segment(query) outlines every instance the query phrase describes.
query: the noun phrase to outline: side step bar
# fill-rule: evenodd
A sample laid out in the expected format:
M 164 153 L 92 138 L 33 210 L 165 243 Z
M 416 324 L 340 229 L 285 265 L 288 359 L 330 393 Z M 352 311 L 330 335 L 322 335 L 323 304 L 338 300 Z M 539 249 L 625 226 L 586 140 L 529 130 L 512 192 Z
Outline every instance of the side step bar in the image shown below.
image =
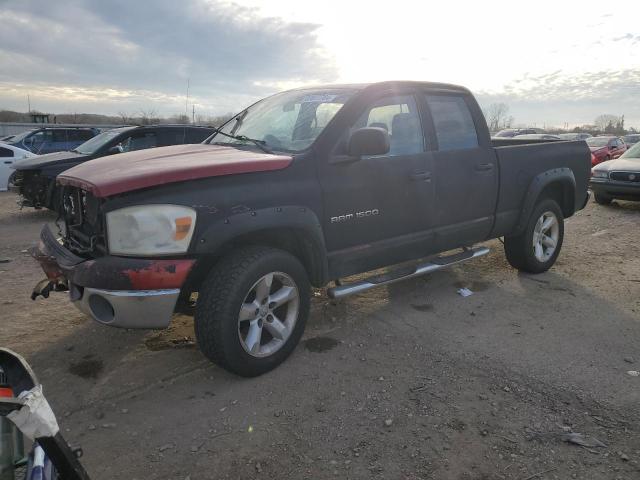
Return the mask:
M 490 250 L 486 247 L 476 247 L 478 248 L 465 249 L 463 252 L 442 257 L 435 257 L 426 263 L 413 266 L 405 267 L 386 273 L 370 277 L 363 280 L 348 284 L 341 285 L 328 289 L 327 293 L 330 298 L 335 299 L 362 292 L 378 286 L 389 284 L 408 279 L 420 276 L 440 270 L 449 266 L 461 263 L 487 254 Z

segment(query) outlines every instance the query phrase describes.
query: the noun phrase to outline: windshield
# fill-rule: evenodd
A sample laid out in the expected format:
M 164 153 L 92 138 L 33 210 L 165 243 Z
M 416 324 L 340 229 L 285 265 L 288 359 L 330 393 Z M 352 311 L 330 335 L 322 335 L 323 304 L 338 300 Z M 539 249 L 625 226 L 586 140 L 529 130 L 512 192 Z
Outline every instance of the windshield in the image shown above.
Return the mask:
M 602 147 L 607 146 L 611 138 L 607 137 L 592 137 L 587 139 L 586 138 L 586 143 L 591 147 Z
M 502 130 L 495 134 L 495 137 L 512 137 L 516 136 L 518 132 L 515 130 Z
M 12 137 L 10 140 L 11 143 L 16 143 L 21 141 L 34 132 L 36 130 L 29 130 L 24 132 L 23 132 Z
M 636 143 L 625 152 L 620 158 L 631 159 L 640 159 L 640 143 Z
M 76 147 L 73 151 L 83 154 L 92 154 L 98 151 L 102 147 L 114 138 L 130 128 L 120 128 L 116 129 L 109 130 L 97 135 L 89 140 Z
M 225 134 L 244 138 L 233 139 L 221 134 L 216 134 L 208 139 L 206 143 L 225 144 L 238 144 L 251 145 L 249 139 L 258 140 L 268 149 L 295 153 L 308 148 L 344 104 L 358 90 L 339 88 L 327 89 L 308 89 L 285 92 L 266 98 L 245 110 L 225 124 L 220 130 Z

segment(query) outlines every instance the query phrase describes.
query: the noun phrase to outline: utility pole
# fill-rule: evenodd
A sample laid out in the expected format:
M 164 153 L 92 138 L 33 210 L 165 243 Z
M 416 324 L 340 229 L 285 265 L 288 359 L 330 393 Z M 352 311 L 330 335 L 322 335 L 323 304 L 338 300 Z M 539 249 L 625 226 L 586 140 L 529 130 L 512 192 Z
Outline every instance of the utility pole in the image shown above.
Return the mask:
M 195 124 L 195 104 L 192 104 L 192 124 Z
M 187 82 L 187 93 L 185 103 L 185 117 L 189 118 L 188 117 L 188 112 L 189 94 L 190 84 L 190 80 L 188 77 Z
M 27 94 L 28 108 L 28 113 L 32 112 L 31 111 L 30 100 L 30 96 L 31 95 Z

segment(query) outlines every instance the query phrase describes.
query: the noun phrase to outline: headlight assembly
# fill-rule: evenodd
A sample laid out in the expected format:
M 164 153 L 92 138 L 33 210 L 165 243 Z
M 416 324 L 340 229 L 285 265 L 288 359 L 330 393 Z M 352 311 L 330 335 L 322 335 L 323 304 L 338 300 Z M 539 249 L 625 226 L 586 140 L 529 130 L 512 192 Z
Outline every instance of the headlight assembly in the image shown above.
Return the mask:
M 176 205 L 159 204 L 155 205 L 143 205 L 128 207 L 108 212 L 106 216 L 106 222 L 109 253 L 114 255 L 141 256 L 152 256 L 185 253 L 188 249 L 195 228 L 196 212 L 192 208 Z
M 608 178 L 608 171 L 604 170 L 592 170 L 592 177 L 597 178 Z

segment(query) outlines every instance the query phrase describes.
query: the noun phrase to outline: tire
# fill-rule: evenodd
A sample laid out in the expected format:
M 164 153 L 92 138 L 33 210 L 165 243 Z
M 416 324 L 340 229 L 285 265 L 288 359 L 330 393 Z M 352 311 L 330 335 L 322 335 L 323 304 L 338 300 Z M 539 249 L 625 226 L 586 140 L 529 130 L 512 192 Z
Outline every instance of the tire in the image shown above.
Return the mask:
M 601 205 L 610 205 L 613 199 L 613 198 L 606 195 L 595 193 L 594 194 L 594 198 L 595 202 Z
M 310 285 L 305 269 L 298 259 L 286 252 L 269 247 L 251 246 L 236 250 L 221 260 L 211 271 L 200 288 L 195 313 L 195 334 L 200 349 L 206 357 L 223 368 L 240 376 L 251 377 L 263 374 L 275 368 L 291 354 L 302 336 L 309 313 L 310 299 Z
M 518 270 L 530 273 L 541 273 L 547 271 L 555 262 L 561 250 L 564 233 L 564 217 L 558 204 L 554 199 L 544 198 L 537 203 L 523 232 L 516 236 L 505 237 L 504 242 L 505 254 L 509 263 Z M 545 231 L 544 226 L 547 221 L 551 222 Z M 556 244 L 553 249 L 551 240 Z M 541 232 L 539 227 L 544 228 Z

